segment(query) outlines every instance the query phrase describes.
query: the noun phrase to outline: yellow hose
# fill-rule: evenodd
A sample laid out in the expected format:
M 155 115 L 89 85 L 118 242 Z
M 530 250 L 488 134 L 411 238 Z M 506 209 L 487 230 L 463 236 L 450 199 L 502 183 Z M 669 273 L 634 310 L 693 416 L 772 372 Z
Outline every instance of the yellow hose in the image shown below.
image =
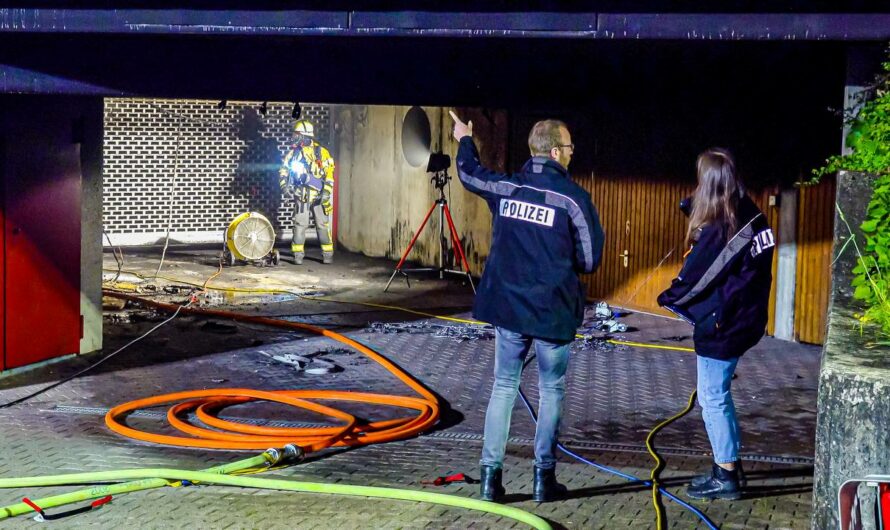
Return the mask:
M 659 475 L 665 464 L 655 450 L 653 444 L 655 435 L 664 427 L 687 414 L 692 410 L 697 392 L 693 390 L 689 397 L 687 405 L 682 411 L 655 426 L 647 435 L 645 443 L 647 450 L 656 463 L 650 472 L 650 476 L 652 496 L 652 503 L 656 512 L 657 522 L 657 530 L 662 530 L 663 526 L 666 522 L 666 519 L 661 502 L 660 491 Z

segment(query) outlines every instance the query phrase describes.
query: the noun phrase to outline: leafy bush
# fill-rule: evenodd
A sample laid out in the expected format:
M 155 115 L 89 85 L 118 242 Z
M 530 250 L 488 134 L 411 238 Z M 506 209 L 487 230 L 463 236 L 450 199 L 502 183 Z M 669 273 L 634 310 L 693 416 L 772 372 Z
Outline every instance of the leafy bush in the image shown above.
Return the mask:
M 852 148 L 852 153 L 830 157 L 824 166 L 813 171 L 816 181 L 821 176 L 841 170 L 865 172 L 877 175 L 873 183 L 873 194 L 869 204 L 866 217 L 860 227 L 865 239 L 865 246 L 861 251 L 854 241 L 854 247 L 859 253 L 857 265 L 852 271 L 855 275 L 851 284 L 854 288 L 854 298 L 864 301 L 867 310 L 859 317 L 862 324 L 875 324 L 881 334 L 890 337 L 890 60 L 882 64 L 882 72 L 877 75 L 874 84 L 861 93 L 861 107 L 855 115 L 845 116 L 845 122 L 851 127 L 846 144 Z
M 851 284 L 855 289 L 854 298 L 864 301 L 868 309 L 859 317 L 863 324 L 874 322 L 880 329 L 882 334 L 890 337 L 890 223 L 890 174 L 885 174 L 875 179 L 873 194 L 867 210 L 867 215 L 860 228 L 865 238 L 865 245 L 853 271 L 854 277 Z

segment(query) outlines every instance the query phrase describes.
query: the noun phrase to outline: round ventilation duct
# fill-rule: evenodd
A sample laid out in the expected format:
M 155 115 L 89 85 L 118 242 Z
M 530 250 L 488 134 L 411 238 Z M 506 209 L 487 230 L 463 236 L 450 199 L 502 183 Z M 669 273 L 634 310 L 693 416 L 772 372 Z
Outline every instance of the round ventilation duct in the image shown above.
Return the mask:
M 403 154 L 408 163 L 414 167 L 425 167 L 430 154 L 431 138 L 431 130 L 430 123 L 425 111 L 421 107 L 415 106 L 409 109 L 403 121 L 401 139 Z

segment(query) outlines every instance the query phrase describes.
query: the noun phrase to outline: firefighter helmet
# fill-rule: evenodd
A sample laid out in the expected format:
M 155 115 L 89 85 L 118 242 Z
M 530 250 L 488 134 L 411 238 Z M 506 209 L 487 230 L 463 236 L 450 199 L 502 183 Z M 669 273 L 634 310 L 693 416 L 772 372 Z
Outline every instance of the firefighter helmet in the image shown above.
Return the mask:
M 303 136 L 310 137 L 314 137 L 314 126 L 310 121 L 306 120 L 299 120 L 294 124 L 294 129 L 295 133 Z

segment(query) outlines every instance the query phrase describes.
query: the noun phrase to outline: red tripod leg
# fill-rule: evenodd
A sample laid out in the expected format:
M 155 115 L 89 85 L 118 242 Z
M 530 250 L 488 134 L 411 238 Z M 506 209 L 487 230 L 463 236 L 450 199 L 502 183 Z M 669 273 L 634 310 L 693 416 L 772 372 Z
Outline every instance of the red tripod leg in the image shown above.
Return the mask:
M 436 207 L 438 203 L 434 203 L 426 215 L 420 227 L 415 234 L 394 270 L 384 290 L 386 293 L 397 273 L 401 272 L 401 269 L 408 255 L 412 249 L 417 239 L 422 232 L 428 221 L 433 211 Z
M 434 203 L 426 215 L 422 223 L 412 239 L 403 255 L 400 260 L 396 268 L 397 271 L 401 269 L 402 266 L 406 260 L 407 256 L 410 252 L 419 236 L 421 234 L 433 211 L 436 207 L 436 203 Z
M 445 215 L 451 232 L 453 244 L 457 250 L 465 271 L 469 274 L 471 272 L 460 241 L 449 209 L 447 203 L 444 206 Z

